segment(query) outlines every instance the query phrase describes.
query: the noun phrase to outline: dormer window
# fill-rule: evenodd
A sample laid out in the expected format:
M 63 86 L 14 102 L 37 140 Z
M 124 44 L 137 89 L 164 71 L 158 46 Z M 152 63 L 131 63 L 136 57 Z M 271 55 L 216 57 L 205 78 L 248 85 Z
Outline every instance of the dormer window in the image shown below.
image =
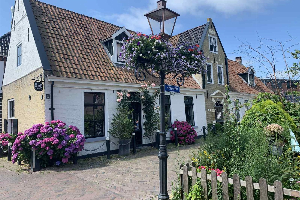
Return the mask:
M 120 57 L 121 49 L 122 51 L 123 42 L 124 38 L 126 40 L 130 34 L 125 28 L 122 28 L 114 34 L 113 34 L 112 38 L 108 40 L 103 43 L 113 63 L 114 62 L 116 64 L 120 64 L 120 65 L 124 64 L 124 62 Z
M 239 74 L 249 86 L 253 86 L 254 88 L 255 84 L 255 72 L 251 66 L 246 73 L 240 74 Z
M 218 52 L 217 37 L 211 36 L 209 36 L 209 42 L 210 52 L 217 53 L 218 53 Z

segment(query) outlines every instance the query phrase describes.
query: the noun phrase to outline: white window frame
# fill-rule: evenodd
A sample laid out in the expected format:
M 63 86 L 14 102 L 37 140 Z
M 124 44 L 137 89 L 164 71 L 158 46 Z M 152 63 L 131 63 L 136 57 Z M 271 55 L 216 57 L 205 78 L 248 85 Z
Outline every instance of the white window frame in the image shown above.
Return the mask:
M 209 82 L 208 80 L 208 76 L 206 76 L 207 78 L 206 79 L 208 84 L 214 84 L 213 71 L 213 64 L 211 63 L 206 63 L 206 71 L 207 69 L 207 65 L 211 65 L 211 80 L 213 81 Z
M 8 114 L 8 119 L 15 119 L 15 103 L 14 99 L 10 99 L 9 101 L 8 99 L 8 111 L 7 116 Z M 14 116 L 11 116 L 11 112 L 9 111 L 11 111 L 10 102 L 14 102 Z
M 224 85 L 224 70 L 222 65 L 217 65 L 217 74 L 219 74 L 219 67 L 221 67 L 222 75 L 222 83 L 219 83 L 219 75 L 218 78 L 218 84 L 223 85 Z
M 216 41 L 216 51 L 215 51 L 209 51 L 216 54 L 218 54 L 218 38 L 216 36 L 208 35 L 209 37 L 209 50 L 210 50 L 211 42 L 211 38 L 214 38 Z
M 22 64 L 22 43 L 19 43 L 17 46 L 17 67 L 21 66 Z M 20 56 L 19 53 L 19 46 L 20 48 Z M 20 61 L 19 63 L 19 59 L 20 57 Z

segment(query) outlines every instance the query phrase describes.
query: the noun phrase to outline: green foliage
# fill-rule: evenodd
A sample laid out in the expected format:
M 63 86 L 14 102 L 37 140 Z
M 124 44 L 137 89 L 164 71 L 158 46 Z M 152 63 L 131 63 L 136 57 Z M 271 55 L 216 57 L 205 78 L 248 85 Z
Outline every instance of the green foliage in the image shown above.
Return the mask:
M 299 75 L 300 71 L 300 51 L 298 50 L 294 50 L 296 51 L 291 53 L 293 58 L 297 59 L 297 62 L 293 63 L 293 66 L 289 68 L 288 73 L 292 75 L 292 77 L 297 77 L 295 76 Z
M 296 126 L 293 130 L 299 142 L 300 138 L 300 103 L 292 103 L 286 100 L 286 99 L 279 95 L 267 93 L 260 93 L 254 100 L 254 105 L 263 101 L 270 100 L 274 102 L 275 103 L 280 103 L 282 104 L 282 108 L 289 114 L 293 121 Z M 298 94 L 297 92 L 293 92 L 293 94 Z
M 114 114 L 113 117 L 110 129 L 109 130 L 109 134 L 116 138 L 123 139 L 130 139 L 132 134 L 134 130 L 134 123 L 133 123 L 131 118 L 129 117 L 132 115 L 132 111 L 130 110 L 129 110 L 128 106 L 122 105 L 123 106 L 118 106 L 117 110 L 117 114 Z
M 144 136 L 149 138 L 149 137 L 153 136 L 153 135 L 158 128 L 157 123 L 158 125 L 159 120 L 158 109 L 155 108 L 156 102 L 157 97 L 158 99 L 159 92 L 156 90 L 152 95 L 148 89 L 147 85 L 146 84 L 144 88 L 143 86 L 141 90 L 142 96 L 143 98 L 141 99 L 143 106 L 143 108 L 142 109 L 145 114 L 145 120 L 143 124 L 145 128 L 144 127 L 145 133 L 144 131 Z
M 297 129 L 292 118 L 290 116 L 283 108 L 281 103 L 280 102 L 276 103 L 270 100 L 266 100 L 259 103 L 254 104 L 251 109 L 248 110 L 243 118 L 242 123 L 243 126 L 248 127 L 252 127 L 256 126 L 257 123 L 259 123 L 265 127 L 266 126 L 270 124 L 275 123 L 280 125 L 285 129 L 285 133 L 289 134 L 289 129 L 292 129 L 294 132 Z

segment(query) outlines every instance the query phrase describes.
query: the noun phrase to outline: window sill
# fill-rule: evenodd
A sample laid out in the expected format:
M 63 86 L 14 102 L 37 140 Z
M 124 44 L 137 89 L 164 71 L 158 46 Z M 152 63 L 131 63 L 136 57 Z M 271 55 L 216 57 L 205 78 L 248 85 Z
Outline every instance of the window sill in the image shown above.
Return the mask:
M 106 137 L 98 137 L 94 138 L 88 138 L 86 139 L 86 143 L 90 143 L 102 141 L 106 141 Z
M 195 129 L 198 129 L 198 126 L 191 126 Z

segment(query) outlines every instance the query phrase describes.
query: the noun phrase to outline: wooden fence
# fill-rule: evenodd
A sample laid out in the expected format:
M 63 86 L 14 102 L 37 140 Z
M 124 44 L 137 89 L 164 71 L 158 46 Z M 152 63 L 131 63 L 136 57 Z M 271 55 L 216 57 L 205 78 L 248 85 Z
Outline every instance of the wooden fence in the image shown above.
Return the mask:
M 267 185 L 266 179 L 262 178 L 259 181 L 259 183 L 252 183 L 252 177 L 248 176 L 245 179 L 245 181 L 239 179 L 239 175 L 234 175 L 233 178 L 228 178 L 226 172 L 223 172 L 221 176 L 217 176 L 216 171 L 212 171 L 211 174 L 207 174 L 206 170 L 204 169 L 201 170 L 201 173 L 197 173 L 197 169 L 194 167 L 190 167 L 188 164 L 181 167 L 180 172 L 182 191 L 182 199 L 186 199 L 185 194 L 188 194 L 190 184 L 192 186 L 196 184 L 197 178 L 201 178 L 201 185 L 203 189 L 205 199 L 208 199 L 208 190 L 207 181 L 210 180 L 211 182 L 211 188 L 212 200 L 218 200 L 217 189 L 217 181 L 222 183 L 222 196 L 223 200 L 229 200 L 229 196 L 228 187 L 229 184 L 233 185 L 234 189 L 234 200 L 241 200 L 241 187 L 246 187 L 247 200 L 254 200 L 253 193 L 254 189 L 260 190 L 260 200 L 268 200 L 268 192 L 275 193 L 275 200 L 283 200 L 283 195 L 295 198 L 300 196 L 300 191 L 293 190 L 284 188 L 282 188 L 282 183 L 279 181 L 275 181 L 273 186 Z M 192 182 L 189 184 L 189 180 Z

